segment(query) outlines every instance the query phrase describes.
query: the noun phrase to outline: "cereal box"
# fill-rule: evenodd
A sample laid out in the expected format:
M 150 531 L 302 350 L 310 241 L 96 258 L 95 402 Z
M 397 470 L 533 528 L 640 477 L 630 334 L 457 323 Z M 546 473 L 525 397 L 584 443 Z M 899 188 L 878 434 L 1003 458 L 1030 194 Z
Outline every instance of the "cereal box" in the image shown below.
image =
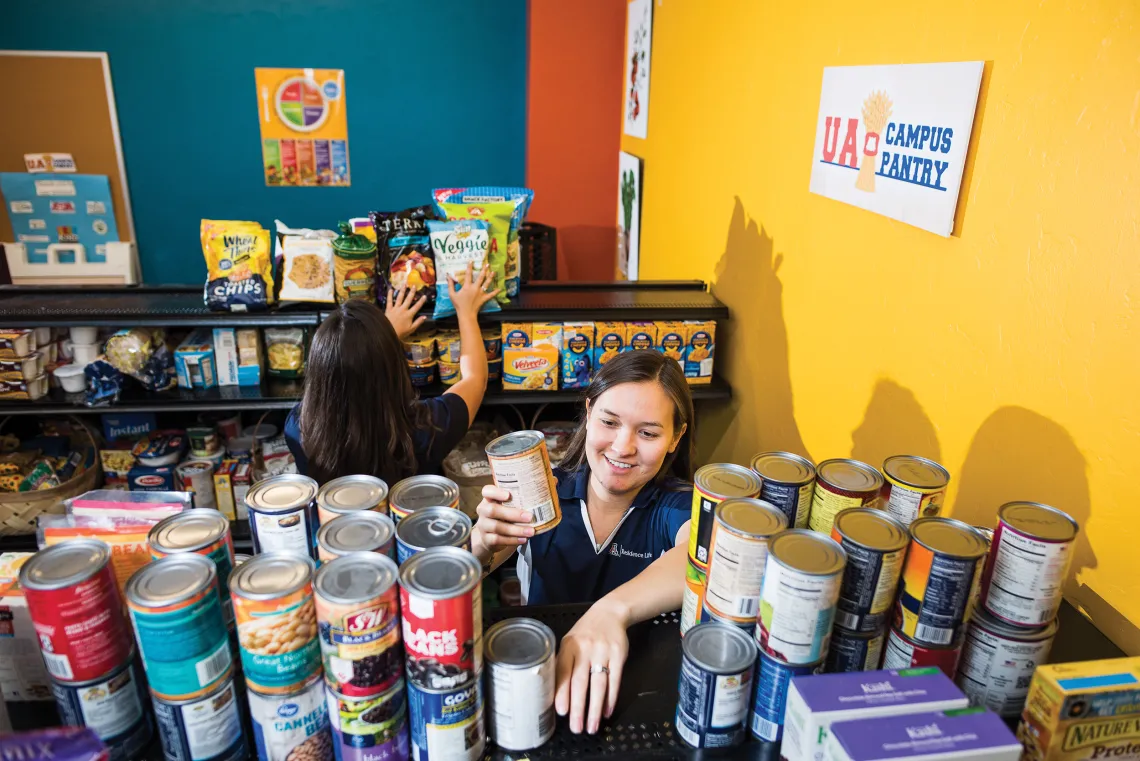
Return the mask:
M 532 341 L 532 323 L 524 323 L 504 322 L 502 325 L 502 344 L 503 348 L 517 348 L 530 346 Z
M 0 553 L 0 701 L 15 701 L 52 700 L 51 683 L 40 653 L 39 640 L 31 620 L 23 593 L 17 582 L 20 567 L 34 553 L 26 552 Z
M 656 321 L 657 337 L 656 348 L 668 358 L 675 360 L 684 368 L 684 351 L 686 343 L 685 324 L 680 321 Z
M 653 350 L 657 343 L 657 330 L 655 322 L 626 322 L 626 343 L 623 351 L 642 350 Z
M 591 322 L 565 322 L 563 326 L 563 338 L 561 358 L 561 383 L 563 389 L 582 389 L 588 386 L 592 377 L 593 353 L 595 334 L 595 324 Z
M 557 390 L 560 370 L 560 350 L 549 344 L 542 344 L 536 346 L 503 348 L 503 357 L 502 381 L 504 390 L 549 391 Z
M 626 342 L 626 323 L 618 321 L 597 321 L 596 326 L 596 335 L 594 353 L 594 365 L 595 371 L 599 369 L 611 359 L 615 358 L 624 349 Z
M 1111 759 L 1115 761 L 1134 761 L 1140 758 L 1140 657 L 1056 664 L 1039 666 L 1034 673 L 1018 734 L 1025 749 L 1022 758 L 1026 761 L 1090 761 L 1094 759 Z
M 715 347 L 715 335 L 716 325 L 715 321 L 685 321 L 685 374 L 687 381 L 691 384 L 707 384 L 711 382 Z
M 944 759 L 968 759 L 972 761 L 1018 761 L 1022 749 L 1020 743 L 998 715 L 980 707 L 961 710 L 893 716 L 832 723 L 823 756 L 828 761 L 909 761 Z

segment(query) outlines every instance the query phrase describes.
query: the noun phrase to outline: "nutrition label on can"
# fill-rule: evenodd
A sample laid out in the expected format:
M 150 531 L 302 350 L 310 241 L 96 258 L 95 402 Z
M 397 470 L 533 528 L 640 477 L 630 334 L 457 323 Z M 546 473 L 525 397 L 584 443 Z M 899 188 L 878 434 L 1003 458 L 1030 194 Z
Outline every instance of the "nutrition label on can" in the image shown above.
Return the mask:
M 704 495 L 698 490 L 694 488 L 693 495 L 689 545 L 688 549 L 689 557 L 703 568 L 707 568 L 709 564 L 709 551 L 711 536 L 713 528 L 713 513 L 716 507 L 720 502 Z
M 811 663 L 819 660 L 825 651 L 831 628 L 839 587 L 838 574 L 833 576 L 816 576 L 795 572 L 775 562 L 770 562 L 766 570 L 759 615 L 758 639 L 765 652 L 791 664 Z
M 190 755 L 185 754 L 182 747 L 174 748 L 164 745 L 167 757 L 181 761 L 203 761 L 219 757 L 240 742 L 242 731 L 235 689 L 232 682 L 222 691 L 204 699 L 181 705 L 172 705 L 155 701 L 155 715 L 165 738 L 183 738 Z
M 1061 588 L 1069 566 L 1072 543 L 1058 543 L 1044 542 L 1025 536 L 1003 525 L 998 528 L 993 551 L 993 568 L 984 606 L 996 616 L 1019 626 L 1039 626 L 1047 623 L 1055 617 L 1061 598 Z
M 287 514 L 275 514 L 253 513 L 253 520 L 258 553 L 283 552 L 295 555 L 309 556 L 311 551 L 309 536 L 308 518 L 302 510 Z
M 818 483 L 814 491 L 810 515 L 809 525 L 812 530 L 830 536 L 836 515 L 844 510 L 863 506 L 867 500 L 858 496 L 853 497 L 837 494 Z
M 893 670 L 910 668 L 913 664 L 914 652 L 914 647 L 900 638 L 892 631 L 885 644 L 882 664 L 881 668 L 885 670 Z
M 494 739 L 501 747 L 518 749 L 538 747 L 551 737 L 554 726 L 555 659 L 551 657 L 539 665 L 524 669 L 490 666 L 490 688 L 488 697 L 489 725 L 494 731 Z M 545 707 L 539 712 L 538 707 Z
M 943 645 L 949 644 L 953 641 L 966 617 L 972 588 L 976 581 L 979 565 L 979 559 L 965 559 L 934 555 L 920 604 L 908 604 L 908 598 L 913 600 L 912 590 L 904 590 L 899 606 L 902 613 L 904 632 L 920 643 Z
M 740 536 L 719 526 L 713 533 L 712 550 L 706 593 L 706 604 L 713 610 L 721 615 L 736 618 L 753 618 L 758 614 L 760 590 L 768 554 L 767 541 Z
M 690 586 L 687 586 L 683 593 L 682 604 L 680 619 L 680 631 L 682 635 L 699 622 L 703 602 L 699 593 Z
M 930 517 L 938 515 L 943 492 L 925 493 L 908 489 L 896 483 L 892 485 L 889 498 L 885 507 L 886 511 L 906 528 L 917 519 L 923 517 Z
M 56 701 L 77 707 L 79 712 L 78 721 L 68 722 L 78 726 L 86 726 L 93 730 L 104 740 L 123 735 L 137 725 L 143 718 L 143 709 L 139 696 L 139 688 L 134 681 L 135 677 L 131 666 L 110 679 L 76 688 L 53 686 L 54 690 L 71 691 L 72 698 L 65 701 Z
M 676 728 L 686 742 L 695 747 L 702 747 L 701 734 L 705 734 L 703 747 L 716 747 L 730 744 L 735 738 L 746 717 L 751 690 L 751 672 L 746 672 L 742 675 L 717 675 L 700 669 L 686 658 L 682 660 L 678 699 Z
M 1048 656 L 1052 638 L 1033 642 L 1020 642 L 998 637 L 973 625 L 966 637 L 959 665 L 957 682 L 973 706 L 985 707 L 1004 717 L 1012 717 L 1020 715 L 1025 704 L 1033 674 L 1037 666 L 1043 664 Z
M 491 463 L 496 485 L 510 492 L 510 499 L 503 505 L 528 511 L 534 516 L 534 526 L 540 526 L 552 522 L 557 516 L 555 504 L 556 495 L 552 492 L 549 467 L 541 449 L 536 449 L 521 455 L 492 459 Z
M 759 498 L 775 506 L 788 517 L 788 528 L 807 528 L 814 487 L 814 482 L 798 486 L 771 482 L 763 481 Z
M 884 553 L 848 542 L 842 542 L 848 558 L 840 589 L 835 622 L 843 628 L 858 632 L 870 632 L 882 628 L 896 593 L 905 550 Z

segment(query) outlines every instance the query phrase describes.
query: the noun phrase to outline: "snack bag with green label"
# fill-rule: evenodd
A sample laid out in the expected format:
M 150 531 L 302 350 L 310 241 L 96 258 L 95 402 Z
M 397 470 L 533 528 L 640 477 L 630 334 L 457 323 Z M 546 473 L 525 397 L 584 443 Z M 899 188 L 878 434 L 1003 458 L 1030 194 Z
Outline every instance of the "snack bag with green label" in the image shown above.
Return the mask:
M 512 215 L 515 213 L 516 203 L 510 200 L 484 203 L 460 203 L 442 202 L 438 204 L 440 210 L 447 220 L 481 220 L 488 223 L 489 231 L 488 260 L 494 276 L 492 287 L 500 290 L 496 298 L 501 303 L 507 303 L 509 299 L 505 284 L 508 242 Z

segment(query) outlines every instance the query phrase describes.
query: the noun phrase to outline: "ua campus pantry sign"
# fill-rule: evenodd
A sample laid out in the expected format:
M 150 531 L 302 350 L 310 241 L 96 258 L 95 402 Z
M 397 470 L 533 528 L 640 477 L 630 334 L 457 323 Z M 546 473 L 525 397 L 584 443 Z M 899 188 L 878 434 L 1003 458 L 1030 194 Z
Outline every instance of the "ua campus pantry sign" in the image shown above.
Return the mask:
M 810 184 L 811 192 L 863 208 L 947 237 L 951 234 L 983 69 L 983 61 L 949 63 L 843 67 L 829 67 L 824 70 Z

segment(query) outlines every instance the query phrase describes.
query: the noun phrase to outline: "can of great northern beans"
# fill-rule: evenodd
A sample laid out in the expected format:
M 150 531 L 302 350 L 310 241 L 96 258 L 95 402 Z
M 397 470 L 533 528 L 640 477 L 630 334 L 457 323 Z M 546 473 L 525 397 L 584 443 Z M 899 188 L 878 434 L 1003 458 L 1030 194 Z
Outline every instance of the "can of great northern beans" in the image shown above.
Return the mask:
M 688 554 L 691 562 L 707 572 L 711 556 L 709 551 L 714 523 L 714 512 L 717 505 L 729 498 L 752 498 L 757 496 L 761 489 L 761 479 L 748 468 L 728 463 L 715 463 L 703 466 L 695 472 Z
M 759 498 L 774 505 L 787 516 L 789 528 L 807 528 L 815 485 L 816 469 L 811 461 L 799 455 L 787 452 L 769 452 L 756 455 L 751 461 L 751 469 L 761 478 L 762 484 Z

